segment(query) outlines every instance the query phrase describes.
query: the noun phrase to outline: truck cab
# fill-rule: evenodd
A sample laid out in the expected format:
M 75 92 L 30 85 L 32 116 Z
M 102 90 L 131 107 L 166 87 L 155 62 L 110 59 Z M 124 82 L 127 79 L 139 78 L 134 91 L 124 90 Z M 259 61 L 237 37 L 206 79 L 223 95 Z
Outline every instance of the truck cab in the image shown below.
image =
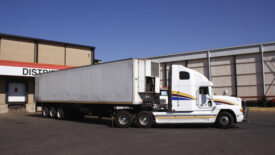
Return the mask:
M 213 95 L 212 87 L 213 83 L 206 78 L 205 76 L 198 72 L 180 65 L 172 65 L 169 75 L 169 99 L 168 108 L 166 112 L 153 111 L 153 115 L 155 116 L 156 123 L 162 124 L 163 123 L 214 123 L 218 126 L 222 128 L 228 128 L 235 123 L 240 122 L 244 119 L 242 104 L 241 99 L 237 97 L 223 96 L 217 96 Z

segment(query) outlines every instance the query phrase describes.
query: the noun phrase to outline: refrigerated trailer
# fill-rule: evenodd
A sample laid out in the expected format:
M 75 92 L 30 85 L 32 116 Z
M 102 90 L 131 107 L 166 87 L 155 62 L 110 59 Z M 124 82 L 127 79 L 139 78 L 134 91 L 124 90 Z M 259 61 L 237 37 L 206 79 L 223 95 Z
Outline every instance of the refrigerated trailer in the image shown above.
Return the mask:
M 244 116 L 241 98 L 225 96 L 214 96 L 212 92 L 212 82 L 207 79 L 204 75 L 180 65 L 172 65 L 169 75 L 169 88 L 165 89 L 160 89 L 160 66 L 159 62 L 145 59 L 128 59 L 117 61 L 69 69 L 42 74 L 35 77 L 35 100 L 37 104 L 42 106 L 42 116 L 60 119 L 64 119 L 71 116 L 78 117 L 82 117 L 85 115 L 108 116 L 114 117 L 116 127 L 130 127 L 133 123 L 140 127 L 150 127 L 154 124 L 185 123 L 213 123 L 222 128 L 229 128 L 235 123 L 243 121 Z

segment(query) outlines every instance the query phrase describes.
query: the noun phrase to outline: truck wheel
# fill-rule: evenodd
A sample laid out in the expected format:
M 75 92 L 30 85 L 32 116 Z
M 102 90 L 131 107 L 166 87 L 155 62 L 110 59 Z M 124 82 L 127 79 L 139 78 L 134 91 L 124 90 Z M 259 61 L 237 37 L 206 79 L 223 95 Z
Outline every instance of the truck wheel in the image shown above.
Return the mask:
M 65 114 L 63 109 L 61 108 L 57 108 L 56 115 L 57 119 L 63 120 L 65 118 Z
M 216 124 L 216 126 L 220 128 L 227 129 L 233 126 L 233 120 L 234 122 L 232 114 L 228 112 L 221 112 L 218 116 L 218 117 L 215 124 Z
M 133 122 L 133 118 L 132 114 L 126 111 L 121 111 L 117 113 L 115 119 L 115 123 L 117 127 L 122 128 L 127 128 L 131 126 Z
M 51 107 L 49 111 L 49 114 L 50 118 L 56 118 L 56 111 L 54 107 Z
M 138 127 L 143 128 L 148 128 L 152 127 L 152 126 L 154 123 L 154 118 L 151 112 L 144 111 L 140 111 L 142 112 L 139 112 L 136 118 L 136 122 L 138 126 Z
M 49 116 L 49 111 L 48 107 L 43 107 L 42 110 L 42 116 L 46 118 L 50 117 Z

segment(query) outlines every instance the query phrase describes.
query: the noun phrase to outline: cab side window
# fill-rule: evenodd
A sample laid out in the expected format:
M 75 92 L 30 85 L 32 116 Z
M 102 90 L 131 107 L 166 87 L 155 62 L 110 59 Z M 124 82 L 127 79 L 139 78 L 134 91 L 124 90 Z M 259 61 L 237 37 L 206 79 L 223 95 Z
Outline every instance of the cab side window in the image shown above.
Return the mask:
M 188 72 L 183 71 L 179 72 L 179 79 L 182 80 L 186 80 L 190 79 L 190 75 L 189 72 Z
M 208 87 L 200 87 L 199 92 L 201 94 L 209 94 Z

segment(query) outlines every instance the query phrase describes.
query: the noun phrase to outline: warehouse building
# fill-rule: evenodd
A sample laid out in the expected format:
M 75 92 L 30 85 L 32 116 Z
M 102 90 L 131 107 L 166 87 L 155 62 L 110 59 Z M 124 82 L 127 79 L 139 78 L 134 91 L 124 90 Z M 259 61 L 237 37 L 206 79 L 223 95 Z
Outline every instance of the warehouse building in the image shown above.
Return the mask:
M 215 95 L 228 95 L 237 96 L 247 100 L 251 103 L 259 101 L 258 103 L 265 104 L 267 99 L 270 102 L 275 99 L 275 42 L 272 43 L 268 43 L 236 47 L 217 49 L 193 52 L 188 52 L 163 56 L 150 57 L 150 59 L 156 60 L 161 62 L 161 74 L 162 86 L 168 86 L 168 74 L 171 64 L 181 64 L 187 67 L 195 70 L 203 74 L 211 80 L 214 85 L 213 90 Z
M 0 34 L 0 113 L 4 113 L 19 108 L 23 109 L 29 112 L 36 112 L 36 106 L 34 100 L 34 76 L 42 73 L 51 72 L 57 70 L 70 68 L 74 67 L 94 64 L 94 55 L 95 47 L 83 45 L 41 39 L 26 37 L 4 34 Z

